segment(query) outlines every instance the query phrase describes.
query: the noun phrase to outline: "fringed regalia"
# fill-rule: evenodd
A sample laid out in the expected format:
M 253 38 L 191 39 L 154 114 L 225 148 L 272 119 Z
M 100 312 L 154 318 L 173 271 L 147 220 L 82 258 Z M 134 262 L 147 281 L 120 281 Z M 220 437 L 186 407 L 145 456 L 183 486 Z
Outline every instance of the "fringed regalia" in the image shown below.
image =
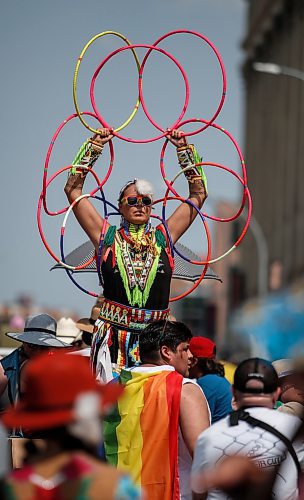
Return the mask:
M 93 340 L 91 355 L 92 366 L 99 380 L 107 381 L 120 372 L 122 368 L 136 366 L 140 361 L 138 345 L 140 334 L 149 322 L 167 318 L 169 314 L 168 306 L 173 263 L 170 247 L 162 227 L 151 228 L 150 224 L 138 226 L 124 222 L 122 226 L 117 230 L 115 226 L 109 226 L 104 242 L 105 249 L 101 267 L 104 290 L 104 301 L 95 327 L 97 331 Z

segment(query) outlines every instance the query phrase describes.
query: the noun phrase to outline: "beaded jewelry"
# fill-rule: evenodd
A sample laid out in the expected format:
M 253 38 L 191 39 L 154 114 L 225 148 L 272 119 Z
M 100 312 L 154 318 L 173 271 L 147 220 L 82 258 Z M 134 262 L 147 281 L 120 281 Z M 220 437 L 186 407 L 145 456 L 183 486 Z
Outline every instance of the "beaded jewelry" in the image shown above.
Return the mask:
M 93 168 L 94 165 L 98 158 L 101 154 L 103 150 L 103 144 L 99 144 L 92 139 L 89 139 L 83 143 L 76 155 L 72 163 L 72 166 L 70 170 L 69 175 L 74 175 L 79 174 L 83 178 L 85 178 L 87 174 L 89 169 Z M 85 169 L 82 167 L 87 167 Z
M 208 194 L 207 185 L 207 180 L 204 172 L 202 166 L 198 166 L 195 164 L 201 163 L 202 159 L 199 155 L 194 145 L 191 144 L 183 146 L 177 148 L 177 154 L 178 162 L 180 166 L 183 170 L 193 164 L 193 169 L 187 169 L 184 173 L 185 177 L 187 178 L 188 182 L 192 184 L 201 181 L 204 186 L 206 194 Z

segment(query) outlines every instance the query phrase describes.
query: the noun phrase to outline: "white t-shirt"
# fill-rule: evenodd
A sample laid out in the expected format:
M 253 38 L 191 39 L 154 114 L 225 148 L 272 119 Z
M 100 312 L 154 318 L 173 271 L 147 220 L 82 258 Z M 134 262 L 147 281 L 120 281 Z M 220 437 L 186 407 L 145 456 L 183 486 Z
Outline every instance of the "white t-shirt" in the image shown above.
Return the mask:
M 180 489 L 180 496 L 181 500 L 192 500 L 192 495 L 190 481 L 190 477 L 192 462 L 192 458 L 184 441 L 180 428 L 179 427 L 178 440 L 178 463 L 179 467 Z M 152 373 L 162 371 L 175 371 L 174 367 L 167 365 L 162 365 L 155 367 L 145 367 L 141 366 L 132 368 L 129 370 L 139 372 Z M 211 416 L 208 404 L 204 394 L 202 390 L 195 380 L 183 378 L 183 385 L 187 383 L 192 383 L 196 385 L 201 391 L 206 401 L 207 406 L 209 411 L 209 424 L 211 421 Z
M 206 472 L 214 467 L 217 462 L 225 457 L 238 454 L 252 458 L 256 465 L 261 468 L 269 468 L 275 465 L 282 464 L 273 487 L 272 496 L 277 500 L 295 500 L 297 496 L 297 485 L 298 473 L 293 459 L 286 449 L 285 444 L 273 434 L 259 427 L 253 427 L 245 421 L 240 420 L 237 426 L 229 426 L 229 416 L 214 424 L 200 434 L 196 445 L 191 474 L 191 483 L 193 491 L 197 493 L 203 493 L 204 489 L 200 479 L 200 472 Z M 300 419 L 264 407 L 253 407 L 245 410 L 254 417 L 267 423 L 278 430 L 288 438 L 292 439 L 301 424 Z M 301 465 L 304 464 L 304 440 L 299 440 L 293 444 Z M 207 500 L 225 500 L 230 497 L 218 490 L 209 490 Z

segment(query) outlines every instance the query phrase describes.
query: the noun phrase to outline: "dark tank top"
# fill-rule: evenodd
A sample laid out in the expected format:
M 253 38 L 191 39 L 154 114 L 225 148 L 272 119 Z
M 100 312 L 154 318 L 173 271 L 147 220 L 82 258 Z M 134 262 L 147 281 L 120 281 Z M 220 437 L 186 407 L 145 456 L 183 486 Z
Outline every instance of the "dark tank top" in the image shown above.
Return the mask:
M 162 310 L 168 308 L 170 290 L 170 286 L 172 275 L 172 270 L 166 250 L 162 249 L 160 254 L 157 272 L 153 283 L 151 287 L 149 296 L 144 308 L 147 309 L 155 309 Z M 106 260 L 102 262 L 101 270 L 104 282 L 104 297 L 113 301 L 130 306 L 119 270 L 116 262 L 114 268 L 112 265 L 113 254 L 112 249 L 108 253 Z M 134 307 L 138 307 L 135 303 Z

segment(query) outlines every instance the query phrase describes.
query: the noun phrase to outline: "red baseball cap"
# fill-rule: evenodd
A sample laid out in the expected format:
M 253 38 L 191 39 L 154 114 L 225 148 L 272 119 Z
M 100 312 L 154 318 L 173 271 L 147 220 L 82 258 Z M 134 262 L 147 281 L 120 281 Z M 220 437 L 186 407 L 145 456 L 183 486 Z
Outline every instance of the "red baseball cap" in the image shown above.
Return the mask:
M 75 417 L 75 405 L 80 397 L 93 394 L 99 403 L 100 413 L 114 403 L 123 391 L 123 386 L 117 383 L 101 384 L 96 381 L 86 360 L 83 356 L 71 356 L 61 353 L 55 353 L 51 356 L 43 355 L 29 361 L 24 371 L 25 381 L 25 391 L 21 401 L 14 407 L 9 408 L 2 418 L 3 423 L 9 428 L 20 427 L 33 431 L 53 428 L 73 422 Z
M 201 358 L 203 358 L 214 359 L 216 354 L 216 345 L 213 341 L 208 338 L 204 337 L 192 337 L 190 341 L 190 345 L 189 348 L 194 357 Z

